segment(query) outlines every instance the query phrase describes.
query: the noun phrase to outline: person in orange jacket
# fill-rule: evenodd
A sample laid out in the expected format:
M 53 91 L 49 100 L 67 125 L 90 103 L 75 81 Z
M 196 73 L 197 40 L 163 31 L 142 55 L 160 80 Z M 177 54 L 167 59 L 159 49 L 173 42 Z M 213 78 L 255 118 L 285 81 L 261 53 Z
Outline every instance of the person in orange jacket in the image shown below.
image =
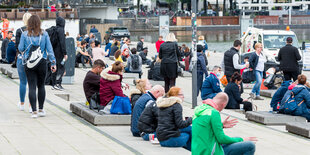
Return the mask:
M 4 18 L 1 18 L 1 20 L 3 23 L 3 29 L 1 30 L 3 34 L 3 38 L 4 40 L 7 36 L 9 29 L 9 23 L 10 23 L 8 19 Z

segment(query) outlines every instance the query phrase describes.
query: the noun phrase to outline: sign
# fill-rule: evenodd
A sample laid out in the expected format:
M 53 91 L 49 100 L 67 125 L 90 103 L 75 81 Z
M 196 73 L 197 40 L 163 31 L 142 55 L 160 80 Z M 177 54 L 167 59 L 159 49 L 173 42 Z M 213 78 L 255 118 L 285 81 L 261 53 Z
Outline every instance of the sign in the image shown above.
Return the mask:
M 309 71 L 310 69 L 310 43 L 306 43 L 305 46 L 305 50 L 303 52 L 303 70 L 305 71 Z
M 163 36 L 164 40 L 166 37 L 169 33 L 169 16 L 165 15 L 164 16 L 162 15 L 160 16 L 159 17 L 159 36 Z

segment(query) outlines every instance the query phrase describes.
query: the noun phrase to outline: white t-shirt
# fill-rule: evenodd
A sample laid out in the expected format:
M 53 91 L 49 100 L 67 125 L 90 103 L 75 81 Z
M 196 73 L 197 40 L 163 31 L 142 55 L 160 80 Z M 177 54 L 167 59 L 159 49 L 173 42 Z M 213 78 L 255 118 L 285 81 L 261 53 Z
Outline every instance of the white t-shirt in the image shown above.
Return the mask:
M 261 53 L 259 56 L 258 64 L 257 65 L 255 69 L 255 70 L 263 72 L 264 70 L 264 64 L 266 61 L 266 60 L 265 56 Z

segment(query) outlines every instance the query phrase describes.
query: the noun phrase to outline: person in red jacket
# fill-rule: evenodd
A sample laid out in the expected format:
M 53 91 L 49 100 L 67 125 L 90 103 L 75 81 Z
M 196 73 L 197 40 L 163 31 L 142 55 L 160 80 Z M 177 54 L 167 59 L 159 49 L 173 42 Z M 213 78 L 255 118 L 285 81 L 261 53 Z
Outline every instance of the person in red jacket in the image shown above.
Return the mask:
M 159 38 L 157 42 L 155 43 L 157 51 L 158 54 L 159 52 L 160 46 L 163 42 L 164 44 L 163 37 L 164 36 L 159 36 Z
M 115 96 L 118 96 L 125 97 L 122 90 L 122 83 L 121 85 L 122 80 L 122 76 L 124 68 L 123 62 L 117 61 L 113 64 L 112 65 L 112 69 L 110 68 L 108 68 L 104 70 L 101 72 L 100 87 L 99 93 L 100 95 L 100 105 L 102 106 L 106 106 L 110 101 L 114 99 Z

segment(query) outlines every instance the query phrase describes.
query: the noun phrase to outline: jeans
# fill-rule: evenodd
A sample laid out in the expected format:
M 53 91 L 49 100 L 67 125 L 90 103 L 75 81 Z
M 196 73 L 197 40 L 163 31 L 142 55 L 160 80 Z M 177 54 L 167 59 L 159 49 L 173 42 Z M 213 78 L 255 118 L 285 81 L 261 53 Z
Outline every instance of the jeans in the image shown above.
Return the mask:
M 25 101 L 26 90 L 27 84 L 27 79 L 24 67 L 22 63 L 22 58 L 18 57 L 17 62 L 17 69 L 19 77 L 20 82 L 19 89 L 20 102 L 24 103 Z
M 130 71 L 129 67 L 126 67 L 125 69 L 125 73 L 138 73 L 139 75 L 139 79 L 141 79 L 142 75 L 142 71 L 138 72 L 140 71 Z
M 43 105 L 45 100 L 45 80 L 47 69 L 47 63 L 45 59 L 41 60 L 36 68 L 32 69 L 25 67 L 25 71 L 27 76 L 28 81 L 29 91 L 28 95 L 29 99 L 32 109 L 33 112 L 37 111 L 36 106 L 37 97 L 36 92 L 37 87 L 38 89 L 38 96 L 39 108 L 40 110 L 43 109 Z
M 246 142 L 239 142 L 231 144 L 225 145 L 223 145 L 223 148 L 225 155 L 254 155 L 255 151 L 255 144 L 253 142 L 249 141 L 244 141 Z
M 252 91 L 253 94 L 256 94 L 256 96 L 260 96 L 260 89 L 262 81 L 263 76 L 263 72 L 261 71 L 257 71 L 256 69 L 255 73 L 256 83 L 253 88 Z
M 179 137 L 171 137 L 167 140 L 163 141 L 160 141 L 160 145 L 164 147 L 183 147 L 190 151 L 191 151 L 191 141 L 192 131 L 192 127 L 190 126 L 183 129 L 180 129 L 180 130 L 181 133 Z
M 57 62 L 56 66 L 56 70 L 57 69 L 55 73 L 52 73 L 51 78 L 52 82 L 52 86 L 59 85 L 61 85 L 62 81 L 62 78 L 65 72 L 65 66 L 61 64 L 58 64 Z
M 203 79 L 204 73 L 202 72 L 197 72 L 197 95 L 198 97 L 200 90 L 201 92 L 201 88 L 203 83 Z

